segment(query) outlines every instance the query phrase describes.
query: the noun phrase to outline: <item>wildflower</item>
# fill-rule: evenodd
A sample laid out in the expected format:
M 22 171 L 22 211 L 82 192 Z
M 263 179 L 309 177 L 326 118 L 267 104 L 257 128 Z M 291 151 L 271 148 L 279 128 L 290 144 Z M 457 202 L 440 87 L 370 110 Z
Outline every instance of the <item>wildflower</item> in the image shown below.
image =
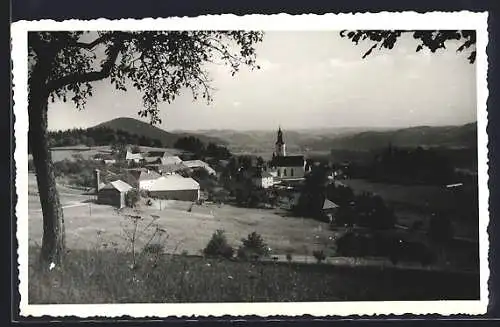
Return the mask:
M 229 274 L 228 279 L 232 280 L 233 278 L 234 277 L 230 275 Z
M 212 265 L 210 263 L 206 263 L 206 266 L 209 267 Z
M 49 264 L 49 269 L 50 271 L 54 269 L 55 267 L 55 263 L 53 262 L 51 262 L 50 266 Z

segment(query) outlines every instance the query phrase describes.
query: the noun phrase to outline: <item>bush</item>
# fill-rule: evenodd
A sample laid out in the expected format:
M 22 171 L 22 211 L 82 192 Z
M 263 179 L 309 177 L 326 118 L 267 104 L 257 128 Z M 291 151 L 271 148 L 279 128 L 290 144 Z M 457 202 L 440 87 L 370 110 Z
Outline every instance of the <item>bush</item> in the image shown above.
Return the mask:
M 246 259 L 250 258 L 256 260 L 262 257 L 267 257 L 270 253 L 270 249 L 263 239 L 261 235 L 255 232 L 251 232 L 246 239 L 242 239 L 243 244 L 239 247 L 238 252 L 238 257 L 242 259 Z
M 203 255 L 210 257 L 216 257 L 231 258 L 234 252 L 233 248 L 229 245 L 227 239 L 223 230 L 218 230 L 213 233 L 211 238 L 207 245 L 203 251 Z
M 127 207 L 134 208 L 139 200 L 140 198 L 139 192 L 135 189 L 132 189 L 128 191 L 125 196 L 125 202 Z

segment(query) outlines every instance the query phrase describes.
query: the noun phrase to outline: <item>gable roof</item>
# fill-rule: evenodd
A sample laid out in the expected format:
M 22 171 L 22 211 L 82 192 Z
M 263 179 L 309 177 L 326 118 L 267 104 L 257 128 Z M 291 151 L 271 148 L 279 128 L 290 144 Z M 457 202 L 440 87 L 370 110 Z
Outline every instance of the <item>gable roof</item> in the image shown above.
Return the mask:
M 159 191 L 180 190 L 198 190 L 200 187 L 198 182 L 191 178 L 186 178 L 179 175 L 166 175 L 168 176 L 163 176 L 154 181 L 152 185 L 147 189 L 150 191 Z
M 279 156 L 275 158 L 273 164 L 277 167 L 300 167 L 304 166 L 304 164 L 305 160 L 303 155 L 299 155 L 295 156 Z
M 126 192 L 133 188 L 132 186 L 121 180 L 116 180 L 105 185 L 101 190 L 108 189 L 113 189 L 117 190 L 122 193 Z
M 215 174 L 216 172 L 209 164 L 201 160 L 189 160 L 187 161 L 183 161 L 183 162 L 187 167 L 192 168 L 203 168 L 210 174 Z
M 322 210 L 329 209 L 334 209 L 339 207 L 338 205 L 331 201 L 327 199 L 325 199 Z
M 146 155 L 146 156 L 151 157 L 162 157 L 168 154 L 167 153 L 166 151 L 149 151 Z
M 167 156 L 160 158 L 163 165 L 175 164 L 179 164 L 182 163 L 182 159 L 179 158 L 181 157 L 175 156 Z

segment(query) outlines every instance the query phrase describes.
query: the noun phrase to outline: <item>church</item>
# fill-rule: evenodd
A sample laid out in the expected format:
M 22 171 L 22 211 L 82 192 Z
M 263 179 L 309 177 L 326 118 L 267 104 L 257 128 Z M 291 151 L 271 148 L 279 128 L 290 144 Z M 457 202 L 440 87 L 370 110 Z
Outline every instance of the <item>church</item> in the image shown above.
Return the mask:
M 304 155 L 296 155 L 290 156 L 286 154 L 286 145 L 284 141 L 283 133 L 280 127 L 277 133 L 277 139 L 275 145 L 275 152 L 273 152 L 272 160 L 269 163 L 268 172 L 275 177 L 282 180 L 286 180 L 303 179 L 308 169 L 306 166 L 306 161 Z

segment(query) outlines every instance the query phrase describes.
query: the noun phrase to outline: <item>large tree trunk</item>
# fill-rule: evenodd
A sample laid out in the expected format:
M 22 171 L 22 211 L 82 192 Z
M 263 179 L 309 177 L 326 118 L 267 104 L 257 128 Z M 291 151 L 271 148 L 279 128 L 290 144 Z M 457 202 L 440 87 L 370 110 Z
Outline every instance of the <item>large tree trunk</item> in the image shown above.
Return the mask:
M 50 264 L 48 263 L 62 264 L 62 260 L 65 252 L 64 217 L 57 190 L 54 171 L 48 142 L 47 127 L 47 117 L 48 95 L 45 88 L 45 80 L 42 67 L 40 67 L 41 70 L 34 69 L 30 82 L 29 109 L 29 140 L 31 147 L 37 180 L 39 195 L 42 208 L 43 218 L 43 234 L 41 254 L 40 258 L 41 264 Z

